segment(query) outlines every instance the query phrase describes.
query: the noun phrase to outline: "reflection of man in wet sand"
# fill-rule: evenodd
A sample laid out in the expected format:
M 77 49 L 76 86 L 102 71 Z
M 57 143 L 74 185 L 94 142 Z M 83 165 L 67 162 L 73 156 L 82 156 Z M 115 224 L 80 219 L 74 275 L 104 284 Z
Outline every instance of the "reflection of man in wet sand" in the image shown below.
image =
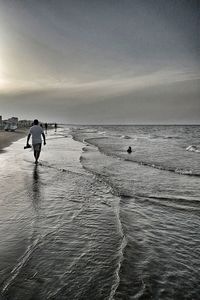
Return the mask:
M 38 120 L 34 120 L 33 125 L 30 129 L 27 139 L 27 145 L 28 145 L 31 134 L 32 136 L 32 143 L 34 151 L 35 163 L 36 165 L 38 162 L 39 156 L 40 156 L 42 141 L 41 136 L 43 136 L 44 145 L 46 145 L 46 140 L 45 135 L 43 129 L 39 124 Z

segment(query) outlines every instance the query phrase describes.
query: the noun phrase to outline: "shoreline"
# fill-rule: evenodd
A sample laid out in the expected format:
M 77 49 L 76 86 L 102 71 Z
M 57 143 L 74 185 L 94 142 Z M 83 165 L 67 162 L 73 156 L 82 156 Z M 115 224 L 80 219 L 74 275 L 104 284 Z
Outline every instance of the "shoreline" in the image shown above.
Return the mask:
M 5 148 L 9 146 L 14 142 L 24 137 L 28 134 L 28 130 L 27 128 L 24 128 L 20 129 L 15 130 L 17 131 L 12 132 L 8 131 L 0 130 L 0 154 L 4 149 Z

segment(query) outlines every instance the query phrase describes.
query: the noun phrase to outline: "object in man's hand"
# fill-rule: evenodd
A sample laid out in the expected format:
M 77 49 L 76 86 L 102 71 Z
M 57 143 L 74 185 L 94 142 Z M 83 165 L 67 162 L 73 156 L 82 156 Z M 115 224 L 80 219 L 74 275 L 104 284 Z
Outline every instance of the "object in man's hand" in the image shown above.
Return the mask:
M 24 145 L 24 149 L 25 149 L 33 147 L 29 144 L 28 143 L 25 147 Z

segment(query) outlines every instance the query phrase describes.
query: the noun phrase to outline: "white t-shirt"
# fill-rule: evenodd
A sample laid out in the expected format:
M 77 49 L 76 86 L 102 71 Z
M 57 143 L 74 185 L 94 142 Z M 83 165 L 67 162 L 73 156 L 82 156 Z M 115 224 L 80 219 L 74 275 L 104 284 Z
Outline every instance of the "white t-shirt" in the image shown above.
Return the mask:
M 32 142 L 33 146 L 35 144 L 42 143 L 41 134 L 42 136 L 43 131 L 42 127 L 38 125 L 33 125 L 30 129 L 29 133 L 32 135 Z

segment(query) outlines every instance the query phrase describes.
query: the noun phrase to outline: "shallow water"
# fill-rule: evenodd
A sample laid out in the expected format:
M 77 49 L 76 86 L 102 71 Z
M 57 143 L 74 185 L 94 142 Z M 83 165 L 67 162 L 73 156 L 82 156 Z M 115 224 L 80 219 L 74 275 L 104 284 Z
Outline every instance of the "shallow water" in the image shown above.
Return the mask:
M 49 131 L 47 137 L 47 145 L 43 147 L 39 166 L 34 166 L 32 150 L 23 150 L 25 139 L 16 142 L 0 155 L 0 188 L 1 192 L 0 229 L 1 244 L 0 249 L 0 288 L 3 299 L 106 299 L 199 299 L 200 289 L 200 238 L 199 234 L 200 216 L 199 195 L 200 153 L 185 150 L 190 145 L 198 145 L 199 127 L 169 127 L 119 126 L 61 128 L 57 133 Z M 130 155 L 125 151 L 130 144 L 134 152 Z

